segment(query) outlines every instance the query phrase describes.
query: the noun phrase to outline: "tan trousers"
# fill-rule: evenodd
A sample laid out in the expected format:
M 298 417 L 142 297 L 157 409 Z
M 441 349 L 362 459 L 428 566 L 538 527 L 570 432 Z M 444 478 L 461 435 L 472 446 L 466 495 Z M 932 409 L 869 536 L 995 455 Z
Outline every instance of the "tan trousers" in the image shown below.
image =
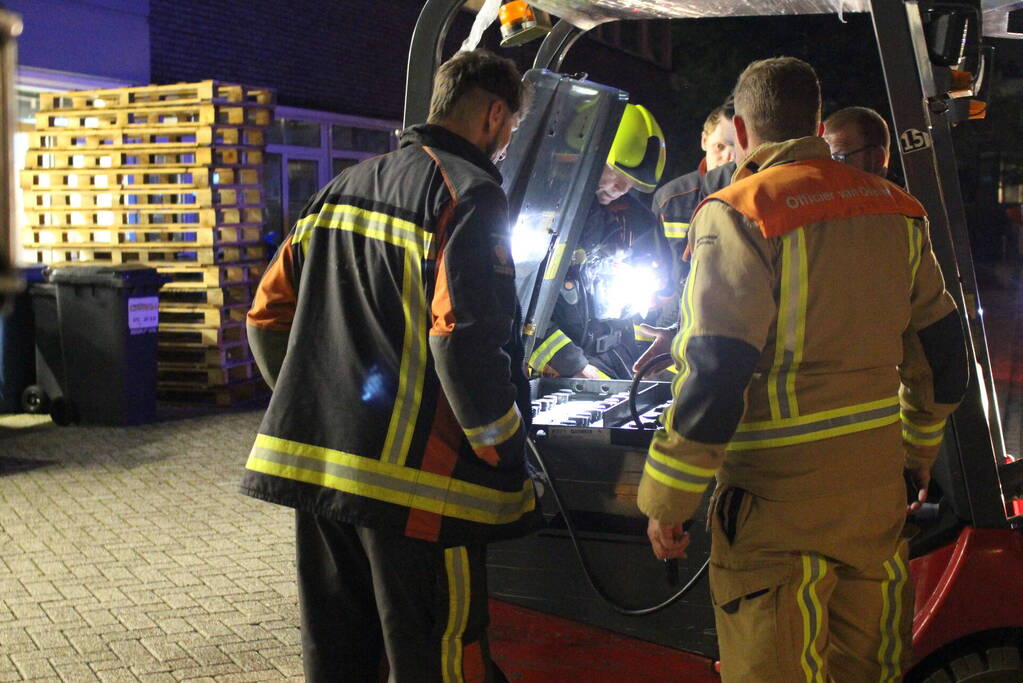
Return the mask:
M 907 564 L 907 544 L 900 537 L 905 515 L 905 488 L 900 481 L 868 491 L 805 501 L 770 501 L 733 487 L 717 491 L 711 509 L 712 552 L 710 577 L 722 666 L 722 678 L 725 683 L 762 681 L 766 683 L 899 681 L 909 662 L 913 599 Z

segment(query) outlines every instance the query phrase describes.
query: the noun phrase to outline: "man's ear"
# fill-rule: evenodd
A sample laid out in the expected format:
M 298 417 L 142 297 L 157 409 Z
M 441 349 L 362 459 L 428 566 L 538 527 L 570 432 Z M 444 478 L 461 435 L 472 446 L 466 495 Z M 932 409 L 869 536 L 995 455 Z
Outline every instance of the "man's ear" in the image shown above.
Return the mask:
M 706 144 L 708 135 L 706 131 L 701 131 L 701 140 L 700 142 L 701 150 L 705 152 L 708 150 Z
M 735 135 L 736 145 L 740 148 L 744 150 L 748 149 L 749 138 L 745 122 L 740 115 L 736 114 L 733 118 L 733 123 L 735 130 Z
M 495 99 L 488 105 L 485 127 L 485 132 L 489 133 L 493 130 L 499 131 L 504 124 L 507 107 L 501 99 Z

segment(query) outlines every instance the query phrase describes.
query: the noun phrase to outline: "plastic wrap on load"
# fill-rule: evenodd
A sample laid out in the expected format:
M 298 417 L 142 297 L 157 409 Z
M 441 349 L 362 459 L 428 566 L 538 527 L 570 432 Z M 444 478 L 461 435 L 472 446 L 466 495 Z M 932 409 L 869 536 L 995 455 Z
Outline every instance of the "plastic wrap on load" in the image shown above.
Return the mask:
M 1023 0 L 982 0 L 981 7 L 983 14 L 983 35 L 990 37 L 1010 38 L 1019 39 L 1023 38 L 1023 33 L 1010 30 L 1009 21 L 1009 12 L 1023 9 Z
M 870 10 L 870 0 L 530 0 L 530 4 L 558 16 L 583 29 L 589 29 L 606 21 L 622 19 L 651 19 L 806 14 L 865 12 Z
M 474 50 L 478 46 L 484 32 L 498 17 L 500 8 L 503 0 L 486 0 L 479 10 L 475 19 L 469 35 L 464 41 L 460 49 L 464 51 L 469 51 Z

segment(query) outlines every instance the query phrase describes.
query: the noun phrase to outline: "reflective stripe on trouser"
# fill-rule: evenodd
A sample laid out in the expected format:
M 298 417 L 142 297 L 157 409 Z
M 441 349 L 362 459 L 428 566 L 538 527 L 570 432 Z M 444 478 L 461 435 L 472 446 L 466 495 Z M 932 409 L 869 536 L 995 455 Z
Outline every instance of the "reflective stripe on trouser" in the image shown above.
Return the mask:
M 898 542 L 898 553 L 885 559 L 882 551 L 877 553 L 878 559 L 855 567 L 818 552 L 785 551 L 780 548 L 813 543 L 811 536 L 817 536 L 843 515 L 851 518 L 847 497 L 833 502 L 846 504 L 816 525 L 804 518 L 820 510 L 797 502 L 770 501 L 747 494 L 729 513 L 732 519 L 722 522 L 720 509 L 710 515 L 713 547 L 710 579 L 722 665 L 722 678 L 724 682 L 809 683 L 832 681 L 898 681 L 908 661 L 912 612 L 912 590 L 906 565 L 906 542 Z M 857 524 L 851 523 L 835 531 L 847 543 L 893 548 L 890 534 L 857 534 Z M 723 492 L 716 495 L 718 502 L 736 500 Z M 863 513 L 876 512 L 877 508 L 867 502 Z M 799 529 L 806 529 L 807 537 L 794 538 Z M 730 545 L 726 529 L 732 533 L 735 542 Z
M 385 649 L 393 680 L 437 683 L 485 681 L 492 665 L 487 644 L 486 546 L 482 545 L 450 547 L 342 523 L 300 511 L 296 513 L 296 542 L 300 602 L 302 614 L 303 658 L 308 680 L 314 683 L 342 680 L 376 680 Z

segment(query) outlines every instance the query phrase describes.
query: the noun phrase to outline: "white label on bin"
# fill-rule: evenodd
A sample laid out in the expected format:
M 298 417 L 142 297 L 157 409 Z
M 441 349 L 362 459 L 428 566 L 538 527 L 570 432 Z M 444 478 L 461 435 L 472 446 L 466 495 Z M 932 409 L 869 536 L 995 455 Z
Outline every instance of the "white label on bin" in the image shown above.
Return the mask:
M 128 299 L 128 321 L 130 333 L 137 334 L 155 331 L 158 325 L 158 308 L 159 300 L 157 296 L 151 297 L 132 297 Z

